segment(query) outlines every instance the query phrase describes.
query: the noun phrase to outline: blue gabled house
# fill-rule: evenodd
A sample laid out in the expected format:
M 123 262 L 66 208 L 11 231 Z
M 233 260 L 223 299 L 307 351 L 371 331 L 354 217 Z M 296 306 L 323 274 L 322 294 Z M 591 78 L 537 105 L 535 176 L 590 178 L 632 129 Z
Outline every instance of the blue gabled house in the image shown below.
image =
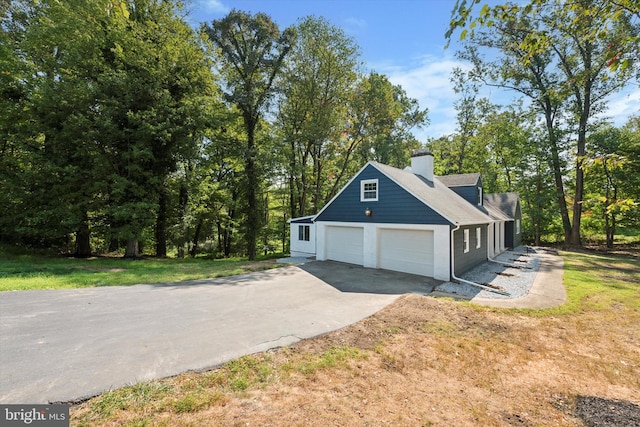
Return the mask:
M 492 217 L 493 212 L 483 207 L 484 197 L 479 173 L 463 182 L 473 182 L 468 185 L 447 185 L 447 177 L 438 177 L 433 175 L 433 156 L 425 151 L 419 150 L 413 153 L 411 167 L 404 170 L 371 161 L 364 165 L 331 201 L 315 216 L 291 219 L 291 256 L 314 256 L 319 260 L 331 260 L 360 265 L 365 267 L 386 269 L 431 277 L 440 280 L 449 280 L 496 254 L 494 227 L 506 220 Z

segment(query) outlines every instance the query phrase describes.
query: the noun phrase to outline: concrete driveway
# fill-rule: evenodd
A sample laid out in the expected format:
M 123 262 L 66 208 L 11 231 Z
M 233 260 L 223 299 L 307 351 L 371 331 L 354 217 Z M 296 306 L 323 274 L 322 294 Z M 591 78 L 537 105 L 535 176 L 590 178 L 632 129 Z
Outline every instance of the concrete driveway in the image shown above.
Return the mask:
M 43 403 L 72 401 L 92 396 L 113 388 L 146 380 L 165 377 L 191 370 L 206 370 L 238 357 L 286 345 L 344 327 L 370 315 L 392 302 L 403 292 L 427 293 L 433 288 L 417 276 L 362 268 L 336 263 L 313 262 L 300 267 L 289 267 L 227 278 L 163 284 L 47 291 L 0 292 L 0 403 Z

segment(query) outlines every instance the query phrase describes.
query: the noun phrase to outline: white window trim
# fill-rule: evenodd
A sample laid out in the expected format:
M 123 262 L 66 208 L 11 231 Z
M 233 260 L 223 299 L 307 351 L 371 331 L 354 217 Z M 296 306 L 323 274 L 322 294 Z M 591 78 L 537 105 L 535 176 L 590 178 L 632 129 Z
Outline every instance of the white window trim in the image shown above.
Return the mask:
M 521 227 L 520 219 L 516 219 L 516 234 L 520 234 L 520 225 Z
M 478 189 L 478 198 L 477 205 L 479 206 L 483 206 L 483 187 L 477 187 Z
M 470 249 L 469 248 L 469 229 L 464 229 L 463 232 L 463 253 L 468 253 Z
M 379 190 L 379 186 L 378 179 L 369 179 L 367 180 L 363 180 L 359 183 L 361 184 L 360 199 L 361 202 L 371 202 L 378 201 Z M 364 197 L 365 193 L 365 184 L 375 184 L 376 188 L 375 193 L 375 198 L 366 198 Z
M 480 249 L 481 247 L 481 240 L 482 236 L 481 227 L 477 227 L 476 230 L 476 249 Z

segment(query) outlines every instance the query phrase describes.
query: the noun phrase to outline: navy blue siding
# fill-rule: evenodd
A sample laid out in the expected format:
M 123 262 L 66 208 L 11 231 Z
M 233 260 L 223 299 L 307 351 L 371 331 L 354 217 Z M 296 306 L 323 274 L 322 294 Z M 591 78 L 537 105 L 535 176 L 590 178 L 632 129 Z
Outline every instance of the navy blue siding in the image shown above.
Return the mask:
M 458 186 L 450 187 L 449 188 L 462 197 L 470 203 L 477 207 L 478 203 L 478 187 L 482 187 L 482 181 L 479 177 L 477 185 L 462 186 Z
M 518 202 L 515 210 L 514 221 L 509 221 L 505 223 L 505 247 L 509 248 L 513 248 L 517 247 L 521 245 L 522 230 L 522 226 L 521 213 L 520 203 Z M 515 233 L 516 229 L 515 222 L 516 219 L 520 219 L 520 234 Z
M 356 222 L 388 223 L 423 224 L 452 225 L 450 222 L 410 194 L 371 165 L 368 165 L 316 219 L 316 221 L 333 221 Z M 360 202 L 360 182 L 367 179 L 378 179 L 378 201 Z M 368 207 L 373 214 L 368 218 L 364 213 Z
M 458 186 L 456 187 L 451 187 L 449 188 L 473 205 L 477 205 L 477 187 L 473 186 Z
M 486 225 L 478 225 L 481 229 L 481 247 L 476 249 L 476 225 L 472 226 L 465 226 L 454 232 L 454 252 L 455 260 L 454 264 L 455 268 L 455 275 L 458 276 L 469 270 L 475 266 L 484 262 L 487 260 L 487 229 Z M 464 229 L 469 229 L 469 253 L 464 253 Z

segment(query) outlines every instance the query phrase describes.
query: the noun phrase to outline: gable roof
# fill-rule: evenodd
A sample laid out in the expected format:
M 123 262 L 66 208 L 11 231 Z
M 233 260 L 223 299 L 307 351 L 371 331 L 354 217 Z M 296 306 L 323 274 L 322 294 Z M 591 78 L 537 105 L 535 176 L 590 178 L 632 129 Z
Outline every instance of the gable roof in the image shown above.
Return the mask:
M 448 187 L 467 186 L 474 186 L 478 185 L 480 178 L 480 173 L 467 173 L 465 174 L 450 175 L 442 176 L 438 177 L 439 180 Z
M 289 223 L 309 224 L 311 224 L 312 223 L 315 216 L 316 215 L 309 215 L 311 216 L 306 216 L 302 217 L 292 218 L 287 221 Z
M 483 197 L 485 207 L 498 211 L 509 217 L 510 221 L 516 218 L 517 212 L 517 206 L 519 202 L 519 193 L 509 192 L 507 193 L 495 193 L 485 194 Z
M 433 182 L 426 179 L 409 171 L 399 169 L 394 167 L 371 161 L 370 164 L 406 190 L 415 197 L 429 207 L 453 224 L 458 225 L 479 224 L 492 222 L 492 219 L 483 213 L 441 182 L 440 177 L 434 176 Z
M 485 203 L 483 207 L 486 211 L 487 213 L 492 219 L 502 221 L 513 221 L 514 218 L 511 217 L 506 214 L 499 209 L 494 207 L 489 204 Z

